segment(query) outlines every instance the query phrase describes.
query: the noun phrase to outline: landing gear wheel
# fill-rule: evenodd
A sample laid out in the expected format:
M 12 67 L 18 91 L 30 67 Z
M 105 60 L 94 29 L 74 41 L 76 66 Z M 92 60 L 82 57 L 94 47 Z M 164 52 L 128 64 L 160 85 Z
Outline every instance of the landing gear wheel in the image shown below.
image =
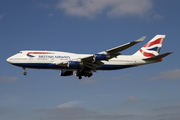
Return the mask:
M 91 73 L 89 73 L 88 77 L 90 77 L 94 74 Z
M 82 79 L 82 76 L 79 76 L 79 79 Z
M 26 69 L 24 67 L 23 70 L 24 68 L 24 73 L 22 74 L 27 75 Z

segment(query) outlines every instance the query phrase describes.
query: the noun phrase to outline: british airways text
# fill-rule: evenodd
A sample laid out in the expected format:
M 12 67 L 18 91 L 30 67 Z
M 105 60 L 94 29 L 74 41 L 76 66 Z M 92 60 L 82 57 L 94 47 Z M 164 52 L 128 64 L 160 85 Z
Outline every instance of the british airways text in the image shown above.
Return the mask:
M 55 56 L 43 55 L 39 55 L 39 58 L 55 58 L 66 59 L 70 59 L 70 56 Z

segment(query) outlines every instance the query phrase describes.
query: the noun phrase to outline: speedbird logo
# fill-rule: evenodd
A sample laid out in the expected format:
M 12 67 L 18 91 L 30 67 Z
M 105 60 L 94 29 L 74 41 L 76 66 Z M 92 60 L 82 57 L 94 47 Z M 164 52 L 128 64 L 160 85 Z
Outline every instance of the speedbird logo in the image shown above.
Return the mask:
M 159 38 L 153 41 L 148 42 L 147 44 L 142 47 L 139 51 L 146 57 L 153 57 L 157 55 L 158 55 L 159 52 L 164 40 L 164 38 Z
M 51 52 L 28 52 L 27 55 L 29 57 L 36 57 L 30 54 L 51 54 Z

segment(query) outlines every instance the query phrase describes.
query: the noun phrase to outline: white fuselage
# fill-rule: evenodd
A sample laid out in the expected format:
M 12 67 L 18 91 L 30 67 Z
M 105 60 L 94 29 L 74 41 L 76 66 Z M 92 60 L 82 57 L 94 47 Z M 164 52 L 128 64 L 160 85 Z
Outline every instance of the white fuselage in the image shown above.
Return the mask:
M 8 58 L 7 61 L 9 63 L 23 68 L 24 69 L 24 73 L 22 74 L 27 75 L 26 68 L 43 69 L 51 69 L 60 70 L 60 76 L 69 76 L 73 75 L 73 72 L 80 80 L 83 76 L 87 77 L 91 77 L 95 71 L 100 70 L 114 70 L 121 69 L 143 65 L 158 62 L 160 62 L 162 59 L 173 52 L 169 52 L 162 54 L 159 55 L 160 47 L 161 49 L 165 36 L 166 35 L 157 35 L 152 39 L 136 52 L 132 55 L 120 55 L 120 52 L 138 43 L 143 41 L 145 39 L 145 35 L 137 40 L 118 46 L 95 54 L 78 54 L 65 52 L 53 51 L 37 51 L 31 50 L 21 51 L 18 53 Z
M 8 62 L 14 65 L 25 68 L 45 69 L 49 69 L 66 70 L 73 70 L 82 69 L 78 67 L 76 68 L 70 68 L 67 66 L 58 66 L 57 63 L 59 63 L 69 61 L 80 61 L 81 59 L 82 58 L 90 56 L 90 54 L 77 54 L 65 52 L 51 51 L 22 51 L 8 58 L 7 61 Z M 152 63 L 157 62 L 159 61 L 147 61 L 149 62 L 142 60 L 143 59 L 139 56 L 131 55 L 120 55 L 115 58 L 113 58 L 107 61 L 100 61 L 104 63 L 103 65 L 97 68 L 97 70 L 113 70 L 120 69 L 137 66 Z

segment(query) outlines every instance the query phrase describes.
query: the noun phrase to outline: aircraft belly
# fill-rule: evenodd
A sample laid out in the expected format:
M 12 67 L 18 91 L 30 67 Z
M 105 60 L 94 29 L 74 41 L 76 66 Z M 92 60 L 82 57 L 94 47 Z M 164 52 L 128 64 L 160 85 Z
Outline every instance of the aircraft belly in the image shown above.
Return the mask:
M 66 70 L 76 70 L 81 68 L 72 68 L 74 69 L 70 68 L 61 66 L 58 66 L 54 63 L 16 63 L 12 64 L 20 67 L 28 68 L 41 69 L 51 69 Z
M 99 70 L 115 70 L 127 68 L 131 67 L 135 67 L 135 65 L 103 65 L 98 68 L 96 69 Z

